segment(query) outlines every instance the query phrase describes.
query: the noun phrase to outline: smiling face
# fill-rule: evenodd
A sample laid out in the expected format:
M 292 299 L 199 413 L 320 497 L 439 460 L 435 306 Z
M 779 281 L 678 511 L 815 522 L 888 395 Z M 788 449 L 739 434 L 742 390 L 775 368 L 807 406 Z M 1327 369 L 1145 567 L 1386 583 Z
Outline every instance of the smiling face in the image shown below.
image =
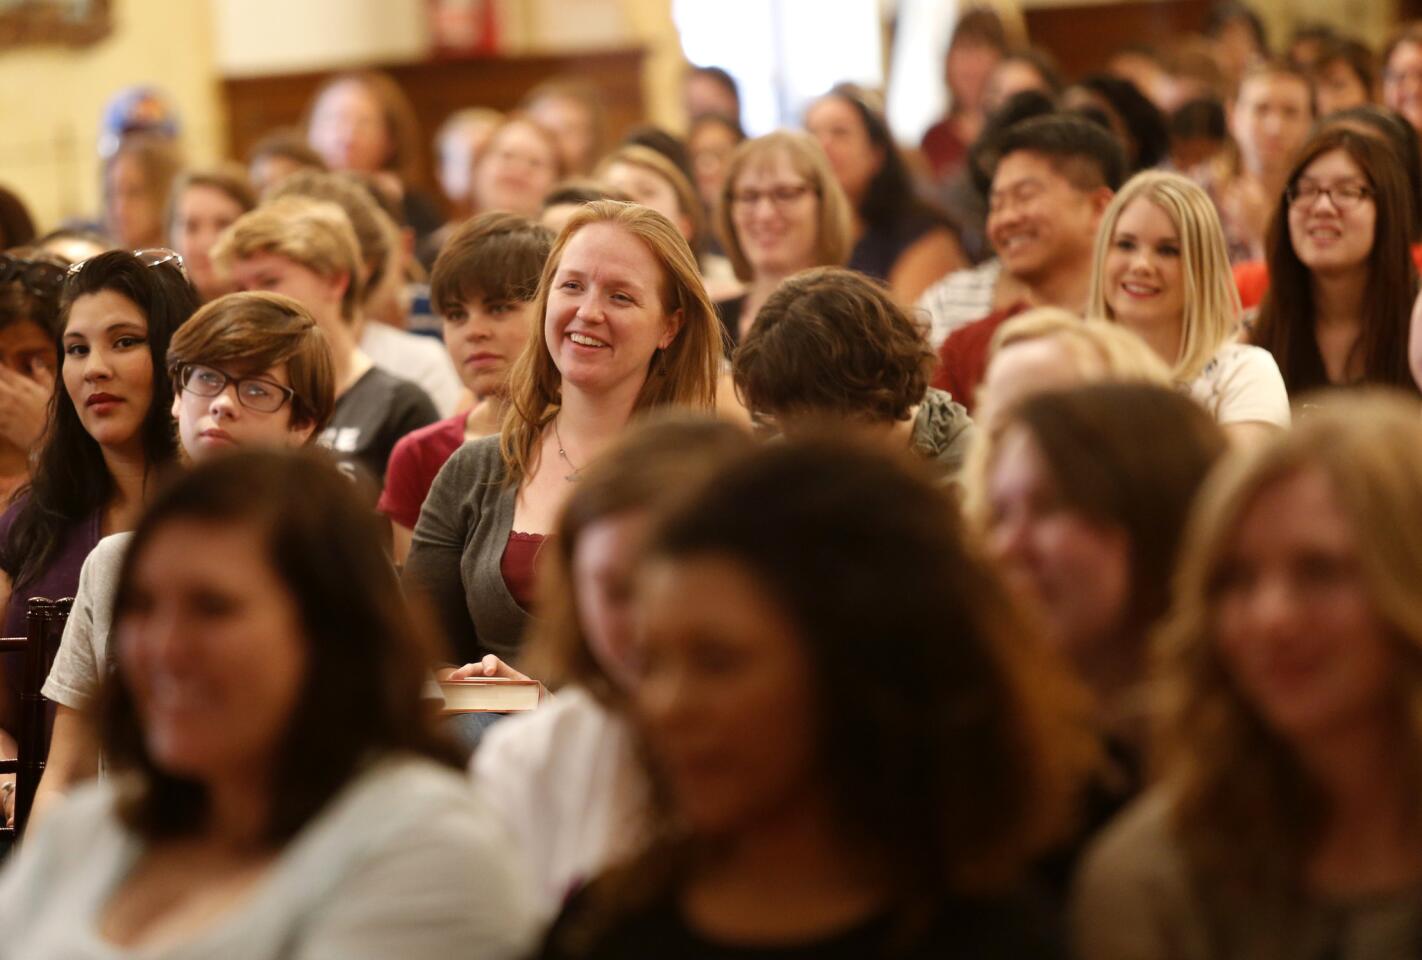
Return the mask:
M 806 129 L 821 145 L 842 188 L 855 206 L 861 201 L 871 181 L 884 162 L 883 151 L 872 143 L 858 108 L 840 97 L 832 95 L 817 100 L 806 114 Z
M 1157 329 L 1163 324 L 1179 325 L 1183 318 L 1185 282 L 1179 231 L 1165 210 L 1145 197 L 1140 197 L 1125 205 L 1117 219 L 1103 267 L 1105 299 L 1114 319 L 1128 328 L 1138 330 Z M 1163 358 L 1172 364 L 1176 358 Z
M 115 617 L 119 674 L 133 696 L 148 752 L 156 766 L 167 773 L 206 782 L 248 775 L 260 784 L 269 771 L 299 696 L 307 661 L 305 636 L 295 599 L 273 571 L 259 533 L 243 524 L 172 520 L 155 533 L 133 567 L 128 604 Z
M 312 424 L 292 424 L 292 406 L 289 400 L 274 412 L 260 411 L 238 401 L 238 380 L 244 377 L 247 381 L 242 386 L 251 402 L 275 402 L 273 398 L 291 385 L 286 363 L 282 362 L 273 367 L 256 371 L 240 371 L 229 366 L 201 365 L 187 385 L 178 389 L 172 408 L 183 449 L 194 462 L 201 462 L 215 453 L 247 446 L 283 448 L 302 446 L 312 434 Z M 225 377 L 228 382 L 216 396 L 203 396 L 198 387 L 208 382 L 214 388 Z
M 566 243 L 549 292 L 544 322 L 545 344 L 561 375 L 565 394 L 570 387 L 593 395 L 625 390 L 635 394 L 645 380 L 655 351 L 669 347 L 679 329 L 681 315 L 667 316 L 662 298 L 667 281 L 665 272 L 647 244 L 616 224 L 598 222 L 582 227 Z
M 1288 226 L 1293 247 L 1301 262 L 1312 271 L 1326 274 L 1350 271 L 1365 268 L 1374 243 L 1377 218 L 1376 204 L 1371 194 L 1371 185 L 1364 172 L 1345 150 L 1335 149 L 1319 156 L 1306 166 L 1296 182 L 1295 188 L 1305 193 L 1318 188 L 1331 191 L 1361 188 L 1369 193 L 1350 206 L 1346 200 L 1341 204 L 1331 196 L 1318 195 L 1309 202 L 1304 198 L 1290 204 L 1288 211 Z
M 1415 129 L 1422 130 L 1422 44 L 1404 41 L 1398 44 L 1385 64 L 1383 72 L 1383 101 L 1385 105 L 1403 115 Z
M 148 322 L 142 310 L 125 296 L 108 289 L 74 299 L 63 336 L 62 376 L 65 388 L 84 428 L 102 447 L 120 449 L 141 445 L 141 429 L 152 402 L 153 364 L 148 339 Z
M 380 102 L 370 90 L 357 80 L 349 80 L 327 88 L 312 110 L 308 138 L 311 146 L 333 170 L 373 173 L 385 168 L 394 146 Z
M 1017 150 L 1002 158 L 994 172 L 987 222 L 987 235 L 1008 273 L 1034 286 L 1062 270 L 1075 270 L 1084 260 L 1089 262 L 1095 229 L 1109 193 L 1079 189 L 1056 169 L 1049 157 L 1027 150 Z
M 1063 502 L 1048 463 L 1030 433 L 1024 427 L 1010 427 L 1000 440 L 988 475 L 989 524 L 987 545 L 1023 601 L 1040 605 L 1050 637 L 1078 664 L 1090 664 L 1112 641 L 1122 622 L 1129 596 L 1129 543 L 1124 531 L 1091 521 Z
M 730 559 L 711 556 L 655 561 L 642 577 L 637 610 L 642 672 L 635 694 L 635 713 L 678 813 L 698 836 L 732 836 L 758 822 L 784 815 L 805 801 L 819 784 L 811 670 L 797 625 L 742 565 Z
M 172 222 L 172 248 L 183 257 L 186 270 L 204 300 L 210 300 L 228 291 L 227 285 L 217 274 L 209 257 L 209 252 L 219 234 L 244 213 L 242 206 L 221 190 L 206 185 L 193 185 L 184 190 L 178 200 Z
M 443 315 L 443 336 L 448 351 L 463 384 L 478 398 L 506 394 L 509 367 L 522 350 L 530 334 L 533 316 L 532 302 L 475 298 L 451 306 Z
M 732 220 L 738 242 L 753 272 L 758 275 L 784 276 L 815 265 L 816 257 L 820 197 L 785 153 L 777 151 L 745 166 L 737 175 L 729 195 Z
M 1326 475 L 1314 468 L 1290 475 L 1263 489 L 1244 513 L 1220 566 L 1220 585 L 1216 594 L 1215 627 L 1219 654 L 1241 694 L 1275 733 L 1296 744 L 1380 719 L 1393 705 L 1393 657 L 1389 632 L 1372 601 L 1364 576 L 1359 544 Z
M 481 155 L 474 173 L 473 197 L 480 212 L 501 211 L 537 218 L 541 210 L 542 199 L 554 185 L 558 174 L 558 159 L 550 140 L 526 122 L 510 122 L 495 133 Z

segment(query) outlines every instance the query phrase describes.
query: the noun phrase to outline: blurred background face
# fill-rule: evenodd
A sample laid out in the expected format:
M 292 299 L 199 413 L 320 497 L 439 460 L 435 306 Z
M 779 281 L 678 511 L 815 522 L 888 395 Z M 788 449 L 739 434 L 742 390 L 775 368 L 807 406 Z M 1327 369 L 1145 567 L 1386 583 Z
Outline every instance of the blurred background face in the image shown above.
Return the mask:
M 309 143 L 333 170 L 373 173 L 383 169 L 394 151 L 394 146 L 381 105 L 372 92 L 358 81 L 349 80 L 326 89 L 313 108 L 308 135 Z
M 772 153 L 744 166 L 737 176 L 730 194 L 731 216 L 737 239 L 755 274 L 783 276 L 814 265 L 817 237 L 820 198 L 805 177 L 784 153 Z
M 132 154 L 118 153 L 110 163 L 106 172 L 106 230 L 120 248 L 139 249 L 161 245 L 164 231 L 159 200 L 155 197 L 140 161 Z
M 1351 68 L 1345 60 L 1335 59 L 1321 65 L 1314 75 L 1314 90 L 1316 111 L 1319 117 L 1324 117 L 1338 111 L 1368 104 L 1372 99 L 1372 92 Z
M 57 355 L 50 333 L 39 324 L 27 319 L 20 319 L 0 328 L 0 363 L 15 373 L 34 379 L 36 368 L 43 368 L 53 374 L 57 368 Z
M 488 144 L 474 172 L 474 199 L 479 212 L 502 211 L 537 218 L 541 212 L 542 200 L 556 182 L 559 160 L 549 139 L 527 123 L 514 122 L 504 125 Z
M 1288 74 L 1260 74 L 1249 78 L 1241 86 L 1229 118 L 1230 130 L 1238 145 L 1245 170 L 1257 176 L 1276 176 L 1287 169 L 1307 138 L 1312 121 L 1311 90 L 1302 78 Z
M 635 164 L 619 162 L 610 165 L 604 170 L 602 180 L 609 186 L 625 194 L 635 202 L 660 213 L 672 222 L 690 243 L 690 222 L 682 208 L 675 188 L 652 169 Z
M 730 158 L 739 142 L 736 133 L 724 124 L 713 122 L 704 122 L 694 127 L 686 143 L 695 174 L 698 191 L 708 211 L 714 209 L 723 184 Z
M 471 198 L 473 172 L 480 154 L 488 142 L 498 122 L 492 119 L 484 121 L 466 123 L 448 132 L 438 143 L 438 177 L 442 190 L 451 201 L 460 205 L 469 203 Z
M 596 141 L 595 119 L 581 102 L 571 97 L 559 96 L 549 96 L 539 99 L 526 110 L 530 118 L 552 134 L 558 145 L 564 170 L 570 174 L 586 172 L 597 158 L 592 156 Z
M 1031 90 L 1049 93 L 1049 87 L 1045 79 L 1031 63 L 1020 59 L 1004 59 L 995 66 L 986 82 L 982 105 L 984 111 L 990 114 L 1015 94 Z
M 1331 191 L 1370 190 L 1371 185 L 1364 172 L 1345 150 L 1335 149 L 1321 155 L 1306 165 L 1294 188 L 1305 192 L 1315 189 L 1330 190 L 1329 196 L 1320 195 L 1310 200 L 1303 196 L 1288 206 L 1288 221 L 1291 241 L 1298 258 L 1311 270 L 1325 273 L 1354 270 L 1367 265 L 1375 240 L 1377 209 L 1375 200 L 1370 194 L 1352 201 Z
M 635 695 L 635 713 L 678 812 L 694 832 L 703 836 L 732 836 L 750 826 L 790 814 L 819 793 L 811 669 L 797 625 L 741 564 L 724 557 L 709 556 L 654 562 L 640 582 L 637 617 L 642 673 Z
M 1111 642 L 1122 621 L 1130 595 L 1129 544 L 1124 531 L 1088 519 L 1063 502 L 1051 469 L 1028 429 L 1010 426 L 1001 438 L 988 474 L 989 550 L 1002 567 L 1012 587 L 1024 601 L 1039 606 L 1051 637 L 1068 656 L 1080 663 L 1089 663 L 1100 649 Z
M 739 120 L 739 107 L 733 94 L 719 81 L 707 75 L 693 72 L 687 76 L 684 91 L 687 116 L 693 118 L 708 114 L 713 114 Z
M 1385 105 L 1403 115 L 1414 128 L 1422 131 L 1422 46 L 1409 42 L 1402 42 L 1396 47 L 1384 67 L 1383 76 L 1383 99 Z
M 995 46 L 973 40 L 969 40 L 951 44 L 945 66 L 945 79 L 956 108 L 971 112 L 980 108 L 988 77 L 1003 55 Z
M 171 244 L 173 249 L 182 255 L 188 275 L 205 301 L 229 291 L 229 285 L 217 274 L 208 254 L 220 233 L 244 213 L 242 206 L 221 190 L 208 186 L 196 185 L 186 189 L 179 198 L 173 217 Z
M 1386 721 L 1396 707 L 1391 646 L 1395 641 L 1373 602 L 1365 579 L 1358 540 L 1325 473 L 1307 468 L 1263 489 L 1244 513 L 1222 561 L 1215 613 L 1218 653 L 1243 696 L 1276 734 L 1296 744 Z
M 637 678 L 639 661 L 633 642 L 633 583 L 636 562 L 651 526 L 650 518 L 645 511 L 631 511 L 605 517 L 587 526 L 578 536 L 574 551 L 572 575 L 580 624 L 597 665 L 623 690 L 631 690 Z
M 836 178 L 855 207 L 862 198 L 870 182 L 884 162 L 882 151 L 871 143 L 868 132 L 857 108 L 841 97 L 831 95 L 818 100 L 806 114 L 806 129 L 817 139 L 828 158 Z
M 208 782 L 245 776 L 263 784 L 297 701 L 306 669 L 306 642 L 295 599 L 272 570 L 258 532 L 245 525 L 174 520 L 155 534 L 133 567 L 130 600 L 115 624 L 120 675 L 132 694 L 150 755 L 160 770 Z

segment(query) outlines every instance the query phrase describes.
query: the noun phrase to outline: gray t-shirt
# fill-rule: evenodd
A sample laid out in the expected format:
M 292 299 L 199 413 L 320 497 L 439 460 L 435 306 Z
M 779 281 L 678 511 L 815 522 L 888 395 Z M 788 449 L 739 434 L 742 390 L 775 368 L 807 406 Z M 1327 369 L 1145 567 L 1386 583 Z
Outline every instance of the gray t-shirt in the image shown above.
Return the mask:
M 61 705 L 77 710 L 85 709 L 97 694 L 109 670 L 108 638 L 111 628 L 112 610 L 122 563 L 132 532 L 122 532 L 101 539 L 85 560 L 80 573 L 78 586 L 57 654 L 42 691 L 45 697 Z
M 493 960 L 526 956 L 538 925 L 518 861 L 495 815 L 458 773 L 423 758 L 389 757 L 363 771 L 284 847 L 267 874 L 246 897 L 181 944 L 159 949 L 125 949 L 104 941 L 98 929 L 105 906 L 145 851 L 144 841 L 126 828 L 116 816 L 117 787 L 112 783 L 85 786 L 37 825 L 0 876 L 0 960 L 212 960 L 217 957 L 250 960 L 443 960 L 450 957 Z

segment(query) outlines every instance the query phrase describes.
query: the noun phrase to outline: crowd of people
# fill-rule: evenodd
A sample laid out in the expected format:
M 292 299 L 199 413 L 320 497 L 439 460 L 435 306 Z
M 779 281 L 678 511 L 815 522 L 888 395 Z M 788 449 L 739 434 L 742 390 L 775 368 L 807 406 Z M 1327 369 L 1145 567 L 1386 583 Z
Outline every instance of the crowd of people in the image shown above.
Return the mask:
M 1392 960 L 1422 956 L 1422 297 L 1422 25 L 1405 25 L 1382 52 L 1326 27 L 1305 27 L 1276 55 L 1250 9 L 1225 1 L 1196 36 L 1126 49 L 1073 83 L 989 8 L 963 12 L 945 57 L 951 109 L 914 150 L 895 143 L 876 91 L 841 83 L 804 107 L 802 128 L 746 137 L 735 80 L 715 66 L 688 71 L 685 136 L 645 125 L 612 140 L 595 84 L 568 76 L 535 86 L 515 111 L 459 110 L 425 143 L 405 93 L 380 72 L 340 73 L 318 88 L 300 128 L 272 130 L 241 166 L 186 169 L 159 93 L 127 91 L 106 115 L 101 216 L 39 235 L 19 198 L 0 192 L 0 590 L 5 636 L 22 635 L 29 597 L 75 598 L 42 693 L 53 705 L 44 775 L 0 878 L 0 959 L 1067 957 L 1089 960 Z M 516 713 L 443 711 L 439 680 L 535 681 L 540 705 Z M 18 658 L 0 654 L 0 750 L 12 752 L 22 693 Z M 15 783 L 0 778 L 5 817 L 15 818 Z

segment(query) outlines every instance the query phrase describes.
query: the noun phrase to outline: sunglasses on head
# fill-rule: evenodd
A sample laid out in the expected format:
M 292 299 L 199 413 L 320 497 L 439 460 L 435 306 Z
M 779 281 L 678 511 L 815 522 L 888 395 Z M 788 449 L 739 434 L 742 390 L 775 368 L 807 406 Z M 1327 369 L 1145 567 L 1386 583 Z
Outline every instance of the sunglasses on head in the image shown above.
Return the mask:
M 173 264 L 186 280 L 187 276 L 183 257 L 172 249 L 158 247 L 130 251 L 131 255 L 144 267 L 156 267 L 166 264 Z M 93 258 L 92 257 L 75 263 L 69 267 L 65 275 L 66 279 L 76 277 Z
M 16 281 L 20 282 L 28 292 L 35 296 L 47 298 L 56 297 L 66 277 L 66 268 L 52 263 L 21 258 L 6 253 L 0 255 L 0 285 Z

